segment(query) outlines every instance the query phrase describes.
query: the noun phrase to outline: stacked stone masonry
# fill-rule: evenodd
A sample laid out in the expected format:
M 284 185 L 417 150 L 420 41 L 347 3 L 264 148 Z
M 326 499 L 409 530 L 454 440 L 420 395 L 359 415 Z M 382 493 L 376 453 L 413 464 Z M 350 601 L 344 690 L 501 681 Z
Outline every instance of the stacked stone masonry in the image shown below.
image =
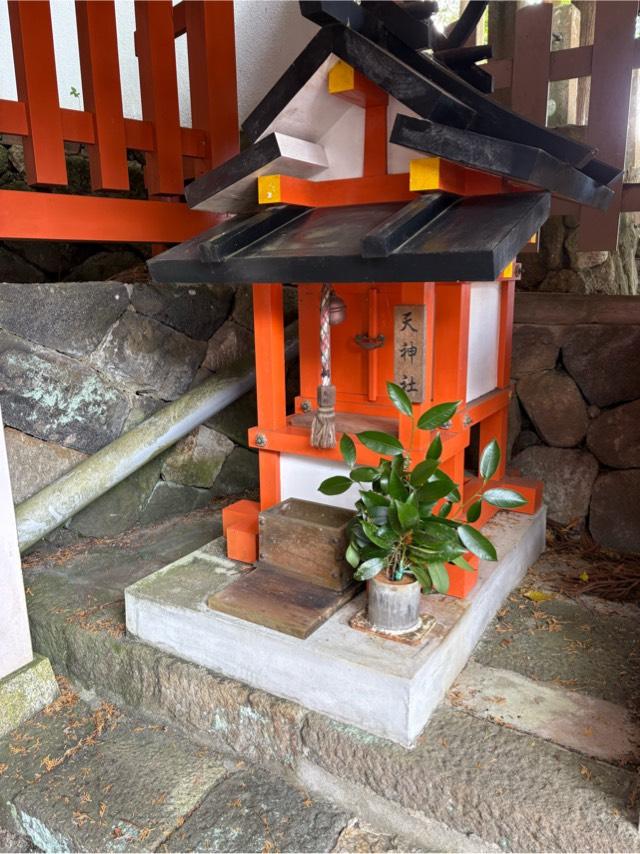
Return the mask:
M 0 283 L 0 397 L 15 503 L 20 503 L 164 405 L 246 353 L 252 342 L 250 289 L 227 286 L 155 286 L 149 282 Z M 249 393 L 75 516 L 66 527 L 83 536 L 113 536 L 139 523 L 147 523 L 207 505 L 213 498 L 255 493 L 257 485 L 257 459 L 246 443 L 247 429 L 256 422 L 255 393 Z M 289 298 L 288 315 L 295 311 L 294 299 Z
M 517 298 L 512 370 L 515 393 L 511 414 L 511 464 L 525 475 L 544 480 L 550 520 L 579 530 L 586 526 L 594 540 L 602 547 L 627 553 L 640 553 L 640 374 L 636 368 L 640 344 L 640 302 L 635 298 L 552 294 L 519 294 Z

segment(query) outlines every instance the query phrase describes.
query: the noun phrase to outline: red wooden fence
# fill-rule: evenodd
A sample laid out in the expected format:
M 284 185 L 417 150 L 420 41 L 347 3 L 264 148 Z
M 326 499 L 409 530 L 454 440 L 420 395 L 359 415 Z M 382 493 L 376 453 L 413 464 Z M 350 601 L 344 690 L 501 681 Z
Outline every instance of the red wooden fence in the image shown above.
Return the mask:
M 9 0 L 9 12 L 18 101 L 0 100 L 0 133 L 18 136 L 23 140 L 27 183 L 53 192 L 0 191 L 0 238 L 29 238 L 132 242 L 180 242 L 217 221 L 213 215 L 189 210 L 180 200 L 185 179 L 198 175 L 238 152 L 238 129 L 233 4 L 230 0 L 184 0 L 174 7 L 169 0 L 135 0 L 136 52 L 138 57 L 143 120 L 123 117 L 114 0 L 75 0 L 85 111 L 63 109 L 59 104 L 49 0 Z M 145 181 L 150 201 L 56 193 L 54 188 L 67 185 L 64 141 L 86 144 L 89 154 L 92 191 L 128 191 L 127 149 L 142 150 L 146 155 Z M 174 39 L 186 32 L 188 48 L 192 129 L 180 126 Z
M 597 0 L 595 12 L 595 31 L 593 44 L 551 51 L 553 4 L 547 2 L 520 8 L 516 14 L 513 59 L 489 61 L 488 70 L 493 74 L 495 90 L 511 88 L 511 104 L 514 110 L 543 124 L 546 120 L 549 82 L 591 76 L 588 118 L 585 141 L 597 149 L 599 158 L 620 168 L 624 168 L 626 138 L 629 121 L 632 70 L 640 67 L 640 39 L 634 38 L 638 4 L 635 0 Z M 580 217 L 579 248 L 586 250 L 611 250 L 616 248 L 620 212 L 640 211 L 640 184 L 619 182 L 615 185 L 616 195 L 606 213 L 554 199 L 553 213 L 571 213 Z

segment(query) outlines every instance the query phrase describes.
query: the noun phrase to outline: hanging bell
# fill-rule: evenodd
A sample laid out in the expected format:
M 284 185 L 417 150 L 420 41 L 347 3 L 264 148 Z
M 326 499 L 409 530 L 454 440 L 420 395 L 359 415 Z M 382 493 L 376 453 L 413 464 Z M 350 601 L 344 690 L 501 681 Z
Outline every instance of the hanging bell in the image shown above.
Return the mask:
M 329 309 L 329 322 L 331 326 L 338 325 L 344 322 L 346 318 L 346 306 L 342 298 L 339 296 L 332 290 L 330 298 Z

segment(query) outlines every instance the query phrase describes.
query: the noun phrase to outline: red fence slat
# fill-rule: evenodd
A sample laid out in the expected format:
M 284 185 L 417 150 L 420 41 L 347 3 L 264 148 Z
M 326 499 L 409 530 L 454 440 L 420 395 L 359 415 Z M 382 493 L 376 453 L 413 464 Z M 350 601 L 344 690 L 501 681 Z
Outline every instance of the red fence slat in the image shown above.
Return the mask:
M 605 2 L 600 1 L 596 7 L 595 33 L 592 56 L 592 67 L 587 138 L 589 143 L 597 147 L 599 158 L 619 168 L 624 167 L 633 63 L 635 51 L 635 24 L 639 3 L 626 0 L 612 0 Z M 617 246 L 618 224 L 622 195 L 622 179 L 617 182 L 615 196 L 606 212 L 583 208 L 577 242 L 580 249 L 597 250 L 615 250 Z
M 86 109 L 94 114 L 95 143 L 88 148 L 92 189 L 129 190 L 129 184 L 123 111 L 121 95 L 115 10 L 113 0 L 76 0 L 76 12 L 83 94 Z
M 200 174 L 218 165 L 238 152 L 239 144 L 233 2 L 226 0 L 210 4 L 204 0 L 185 0 L 180 6 L 184 11 L 185 27 L 187 33 L 192 121 L 193 127 L 206 130 L 209 138 L 209 155 L 206 161 L 196 165 L 195 174 Z M 174 18 L 179 17 L 174 10 Z
M 49 0 L 9 0 L 9 14 L 18 96 L 25 105 L 27 116 L 29 134 L 24 140 L 24 153 L 27 181 L 31 184 L 67 184 L 67 177 L 59 102 Z
M 182 164 L 181 136 L 174 39 L 174 30 L 172 6 L 170 0 L 137 0 L 135 5 L 137 30 L 136 37 L 136 47 L 139 63 L 143 117 L 153 123 L 155 131 L 155 150 L 147 156 L 145 180 L 150 195 L 182 195 L 184 187 Z

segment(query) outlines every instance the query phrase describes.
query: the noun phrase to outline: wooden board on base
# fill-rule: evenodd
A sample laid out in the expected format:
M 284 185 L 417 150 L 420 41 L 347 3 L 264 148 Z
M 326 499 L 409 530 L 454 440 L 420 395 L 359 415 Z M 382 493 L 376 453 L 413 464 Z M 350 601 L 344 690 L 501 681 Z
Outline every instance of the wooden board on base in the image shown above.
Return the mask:
M 339 609 L 359 592 L 361 585 L 354 584 L 341 592 L 318 586 L 266 564 L 259 563 L 254 570 L 247 573 L 219 592 L 208 598 L 208 608 L 303 639 L 307 637 Z

